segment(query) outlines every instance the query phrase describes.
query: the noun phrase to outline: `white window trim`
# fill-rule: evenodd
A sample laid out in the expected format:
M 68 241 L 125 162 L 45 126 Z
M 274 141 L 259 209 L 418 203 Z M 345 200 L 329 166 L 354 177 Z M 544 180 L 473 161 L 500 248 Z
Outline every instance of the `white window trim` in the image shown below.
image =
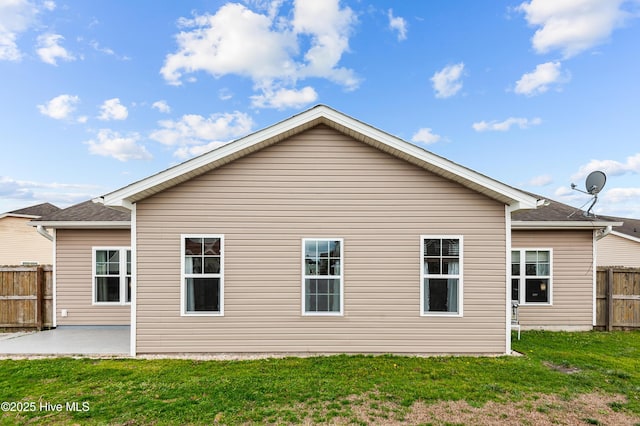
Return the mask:
M 224 238 L 224 234 L 181 234 L 180 248 L 180 266 L 181 270 L 180 291 L 180 312 L 182 317 L 220 317 L 224 316 L 224 259 L 225 255 Z M 185 274 L 185 238 L 220 238 L 220 274 Z M 186 286 L 185 279 L 196 276 L 201 277 L 212 276 L 215 275 L 220 281 L 220 293 L 219 298 L 220 308 L 220 312 L 186 312 Z
M 464 271 L 464 239 L 462 235 L 420 235 L 420 257 L 419 261 L 420 275 L 420 317 L 463 317 L 463 313 L 464 287 L 463 283 Z M 424 241 L 427 239 L 458 239 L 460 243 L 459 264 L 459 272 L 456 276 L 441 274 L 437 275 L 433 274 L 425 274 L 424 267 Z M 425 312 L 424 299 L 424 280 L 427 276 L 435 278 L 458 278 L 458 312 Z
M 553 249 L 546 247 L 539 248 L 533 247 L 535 248 L 512 248 L 512 251 L 520 251 L 520 275 L 514 276 L 511 273 L 511 260 L 510 258 L 509 271 L 510 279 L 509 281 L 510 285 L 509 289 L 511 290 L 511 283 L 513 278 L 516 278 L 520 280 L 519 284 L 518 293 L 519 298 L 518 302 L 519 306 L 536 306 L 540 307 L 549 306 L 553 306 L 553 288 L 554 290 L 553 281 Z M 526 281 L 527 277 L 535 277 L 526 275 L 526 266 L 523 268 L 523 259 L 526 259 L 526 255 L 526 251 L 548 251 L 549 253 L 549 287 L 548 291 L 549 297 L 549 302 L 526 302 L 525 292 L 526 288 Z
M 116 306 L 131 305 L 131 302 L 126 302 L 127 288 L 126 275 L 127 259 L 126 255 L 127 251 L 131 251 L 131 247 L 115 246 L 97 246 L 92 248 L 92 306 Z M 96 251 L 106 251 L 104 250 L 116 251 L 120 252 L 119 259 L 120 257 L 119 266 L 121 272 L 120 277 L 120 302 L 100 302 L 96 300 L 97 296 L 96 289 Z M 131 278 L 133 280 L 132 275 Z
M 344 316 L 344 255 L 344 238 L 302 238 L 301 257 L 301 310 L 302 316 L 329 316 L 333 317 L 340 316 Z M 334 275 L 318 276 L 316 275 L 307 275 L 305 268 L 305 257 L 306 259 L 305 247 L 307 241 L 340 241 L 340 275 Z M 339 312 L 306 312 L 305 308 L 306 298 L 306 291 L 305 280 L 308 278 L 312 278 L 326 277 L 328 279 L 340 279 L 340 308 Z

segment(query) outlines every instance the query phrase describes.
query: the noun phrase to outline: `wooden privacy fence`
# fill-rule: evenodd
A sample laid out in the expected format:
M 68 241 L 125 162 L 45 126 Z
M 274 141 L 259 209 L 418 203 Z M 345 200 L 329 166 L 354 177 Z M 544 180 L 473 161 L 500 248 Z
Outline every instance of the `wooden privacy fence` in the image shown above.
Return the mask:
M 52 318 L 53 311 L 52 266 L 39 266 L 27 267 L 19 266 L 0 267 L 0 328 L 33 328 L 40 329 L 53 327 Z
M 608 330 L 619 329 L 629 329 L 640 328 L 640 269 L 636 268 L 608 267 L 598 267 L 597 272 L 596 305 L 596 328 Z

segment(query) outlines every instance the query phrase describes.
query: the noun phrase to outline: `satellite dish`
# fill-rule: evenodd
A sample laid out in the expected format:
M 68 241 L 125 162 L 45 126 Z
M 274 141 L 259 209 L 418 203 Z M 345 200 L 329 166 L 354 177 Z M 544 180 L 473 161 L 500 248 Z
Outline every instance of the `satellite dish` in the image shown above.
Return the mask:
M 586 191 L 578 190 L 573 182 L 570 187 L 574 190 L 593 196 L 590 207 L 584 213 L 584 217 L 590 217 L 594 216 L 591 212 L 598 200 L 598 193 L 602 190 L 606 183 L 606 176 L 604 172 L 600 171 L 592 171 L 587 177 L 585 183 Z
M 606 181 L 606 176 L 604 172 L 600 171 L 595 171 L 590 173 L 586 179 L 585 185 L 588 193 L 592 195 L 595 195 L 599 193 L 605 185 Z

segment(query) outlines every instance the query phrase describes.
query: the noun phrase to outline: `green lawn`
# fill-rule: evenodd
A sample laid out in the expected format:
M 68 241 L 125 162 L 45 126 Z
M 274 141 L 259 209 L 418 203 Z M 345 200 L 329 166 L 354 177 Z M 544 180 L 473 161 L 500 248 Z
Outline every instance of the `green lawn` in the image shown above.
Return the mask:
M 578 333 L 523 332 L 521 341 L 514 341 L 514 348 L 526 356 L 489 358 L 459 357 L 345 356 L 229 361 L 98 359 L 70 359 L 0 360 L 0 401 L 12 402 L 0 412 L 0 424 L 32 423 L 51 424 L 207 424 L 331 422 L 337 419 L 348 422 L 363 423 L 353 412 L 358 408 L 377 409 L 377 418 L 401 419 L 416 401 L 431 403 L 464 400 L 475 408 L 491 401 L 505 403 L 534 400 L 543 394 L 569 399 L 581 394 L 598 393 L 625 396 L 627 401 L 610 404 L 614 410 L 626 412 L 640 419 L 640 332 Z M 588 422 L 598 424 L 597 420 L 587 418 Z

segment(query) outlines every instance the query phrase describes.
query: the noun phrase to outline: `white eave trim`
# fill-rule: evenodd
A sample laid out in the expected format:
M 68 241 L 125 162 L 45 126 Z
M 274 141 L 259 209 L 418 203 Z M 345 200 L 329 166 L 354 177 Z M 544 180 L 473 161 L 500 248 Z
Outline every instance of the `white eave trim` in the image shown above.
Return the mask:
M 523 230 L 565 229 L 596 229 L 605 228 L 609 226 L 621 226 L 623 222 L 595 221 L 511 221 L 512 229 Z
M 34 215 L 19 214 L 11 213 L 2 213 L 4 214 L 0 214 L 0 219 L 2 219 L 6 217 L 24 218 L 31 219 L 36 219 L 42 216 Z
M 408 156 L 414 163 L 466 186 L 490 197 L 500 199 L 509 205 L 522 209 L 536 208 L 537 199 L 521 191 L 423 149 L 323 105 L 319 105 L 276 124 L 225 145 L 217 149 L 127 186 L 94 200 L 110 207 L 127 209 L 132 203 L 214 168 L 212 163 L 229 161 L 257 149 L 260 144 L 268 145 L 290 136 L 292 131 L 301 131 L 316 124 L 323 123 L 342 131 L 369 144 L 376 141 L 386 146 L 391 151 Z
M 63 229 L 130 229 L 131 225 L 131 221 L 51 221 L 47 222 L 37 221 L 31 221 L 28 225 L 37 226 L 42 226 L 46 228 Z
M 640 238 L 634 237 L 624 233 L 617 231 L 614 230 L 610 232 L 610 235 L 613 235 L 630 240 L 636 242 L 640 243 Z M 618 225 L 613 225 L 616 226 Z

